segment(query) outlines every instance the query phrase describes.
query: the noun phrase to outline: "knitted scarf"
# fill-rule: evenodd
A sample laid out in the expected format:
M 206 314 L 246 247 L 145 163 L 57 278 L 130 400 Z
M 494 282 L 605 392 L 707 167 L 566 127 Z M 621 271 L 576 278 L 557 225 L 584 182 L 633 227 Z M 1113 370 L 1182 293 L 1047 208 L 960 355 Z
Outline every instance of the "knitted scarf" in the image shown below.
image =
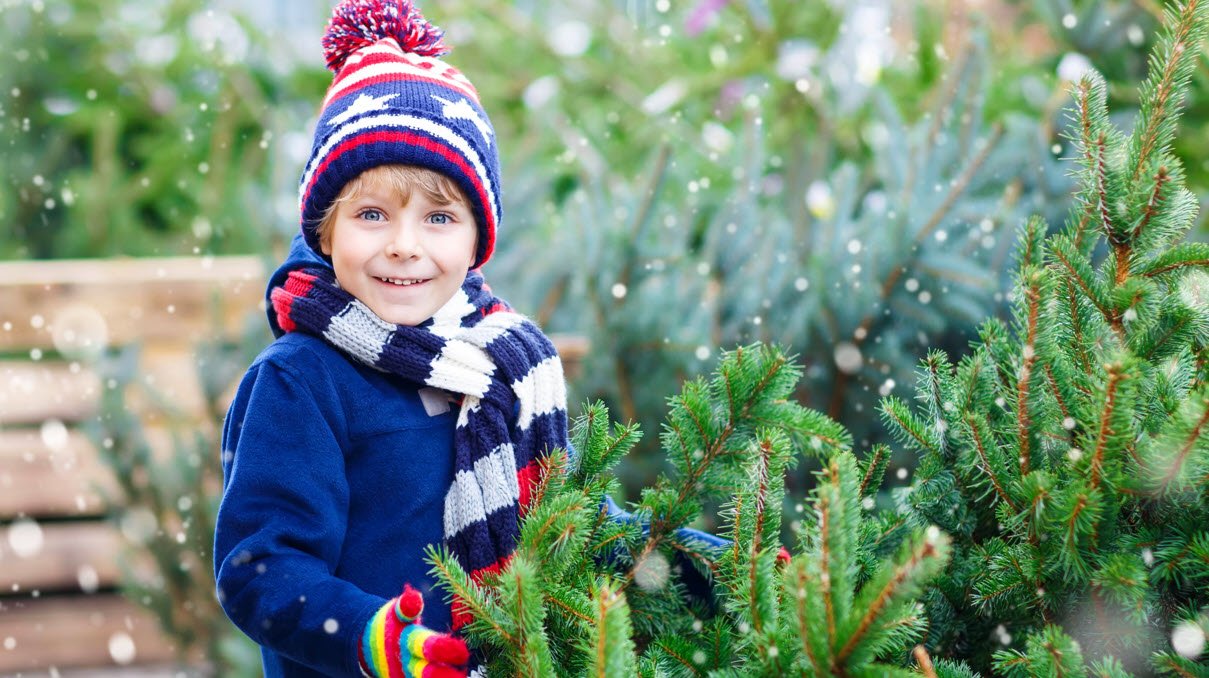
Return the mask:
M 272 289 L 270 297 L 279 325 L 285 332 L 300 331 L 319 337 L 359 362 L 414 382 L 462 395 L 455 433 L 455 476 L 445 498 L 443 534 L 446 547 L 476 582 L 506 565 L 519 538 L 519 520 L 529 504 L 531 486 L 538 479 L 540 459 L 555 448 L 567 448 L 566 390 L 561 362 L 551 342 L 536 325 L 493 295 L 479 272 L 471 270 L 459 291 L 428 320 L 415 327 L 387 323 L 338 285 L 330 268 L 308 265 L 291 271 L 283 285 Z M 457 600 L 452 611 L 455 629 L 470 620 Z

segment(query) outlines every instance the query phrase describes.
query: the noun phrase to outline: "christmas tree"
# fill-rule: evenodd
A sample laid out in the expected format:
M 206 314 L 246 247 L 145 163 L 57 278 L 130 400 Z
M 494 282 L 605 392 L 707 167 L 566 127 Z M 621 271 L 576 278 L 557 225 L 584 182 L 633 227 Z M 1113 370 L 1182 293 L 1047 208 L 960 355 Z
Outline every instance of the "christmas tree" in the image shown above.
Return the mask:
M 922 361 L 916 404 L 889 397 L 880 405 L 885 425 L 920 460 L 912 484 L 885 497 L 878 491 L 891 449 L 876 445 L 858 459 L 846 429 L 791 400 L 801 371 L 780 351 L 756 344 L 724 355 L 712 380 L 693 379 L 671 403 L 660 440 L 671 468 L 624 514 L 606 499 L 619 487 L 610 470 L 636 441 L 636 428 L 611 426 L 602 406 L 590 406 L 576 426 L 574 453 L 550 456 L 512 564 L 500 575 L 473 582 L 447 554 L 433 550 L 430 560 L 452 597 L 475 617 L 466 634 L 495 670 L 506 675 L 899 675 L 1122 676 L 1138 674 L 1209 675 L 1204 651 L 1209 605 L 1209 385 L 1209 244 L 1183 241 L 1198 209 L 1171 149 L 1181 101 L 1197 63 L 1209 13 L 1202 0 L 1177 6 L 1152 57 L 1136 128 L 1127 136 L 1109 122 L 1104 81 L 1091 72 L 1076 85 L 1072 140 L 1079 162 L 1076 208 L 1056 233 L 1039 216 L 1026 222 L 1019 237 L 1011 322 L 986 321 L 971 351 L 955 363 L 938 350 Z M 792 559 L 780 553 L 785 473 L 804 455 L 821 463 L 807 517 L 790 525 Z M 720 501 L 720 539 L 683 529 Z
M 781 351 L 757 344 L 724 355 L 713 379 L 692 380 L 672 402 L 661 440 L 673 469 L 648 488 L 629 514 L 615 510 L 605 498 L 618 487 L 611 469 L 638 439 L 636 426 L 612 427 L 602 404 L 590 405 L 575 427 L 574 456 L 551 455 L 523 525 L 520 546 L 505 572 L 475 583 L 447 553 L 431 551 L 435 574 L 475 619 L 467 628 L 468 638 L 489 660 L 489 674 L 539 676 L 562 674 L 602 676 L 738 674 L 749 675 L 906 675 L 896 663 L 902 650 L 923 637 L 926 626 L 915 597 L 947 561 L 948 538 L 935 528 L 894 529 L 894 548 L 881 544 L 882 523 L 863 519 L 863 504 L 872 501 L 888 456 L 879 448 L 862 463 L 851 454 L 848 432 L 825 416 L 789 401 L 801 372 Z M 797 525 L 798 553 L 790 561 L 780 549 L 785 471 L 804 450 L 827 460 L 812 502 L 815 522 Z M 698 518 L 707 502 L 724 499 L 722 539 L 682 528 Z
M 1124 671 L 1205 675 L 1209 668 L 1193 661 L 1204 647 L 1206 591 L 1209 499 L 1209 389 L 1205 385 L 1209 314 L 1209 245 L 1182 241 L 1197 215 L 1197 200 L 1184 186 L 1183 167 L 1171 152 L 1178 111 L 1198 61 L 1206 22 L 1205 2 L 1194 0 L 1175 9 L 1150 62 L 1150 76 L 1140 89 L 1141 108 L 1132 134 L 1124 134 L 1109 122 L 1104 81 L 1092 71 L 1076 87 L 1073 115 L 1080 193 L 1065 226 L 1052 236 L 1043 220 L 1030 220 L 1020 237 L 1012 322 L 987 321 L 972 352 L 953 366 L 945 355 L 933 352 L 922 364 L 917 407 L 888 398 L 881 409 L 887 426 L 921 458 L 913 485 L 897 497 L 899 508 L 914 521 L 935 523 L 954 537 L 954 564 L 927 598 L 930 620 L 929 643 L 941 653 L 956 653 L 1005 675 L 1086 675 L 1082 655 L 1092 660 L 1095 675 L 1124 675 Z

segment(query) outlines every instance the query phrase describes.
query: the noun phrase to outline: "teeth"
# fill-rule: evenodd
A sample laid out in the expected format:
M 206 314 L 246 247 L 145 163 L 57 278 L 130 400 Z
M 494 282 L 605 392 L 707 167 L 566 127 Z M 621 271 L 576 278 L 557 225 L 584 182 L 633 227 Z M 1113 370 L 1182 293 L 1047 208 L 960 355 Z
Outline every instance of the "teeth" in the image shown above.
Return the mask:
M 421 279 L 405 279 L 383 278 L 379 278 L 384 281 L 399 286 L 407 286 L 423 282 L 425 281 Z

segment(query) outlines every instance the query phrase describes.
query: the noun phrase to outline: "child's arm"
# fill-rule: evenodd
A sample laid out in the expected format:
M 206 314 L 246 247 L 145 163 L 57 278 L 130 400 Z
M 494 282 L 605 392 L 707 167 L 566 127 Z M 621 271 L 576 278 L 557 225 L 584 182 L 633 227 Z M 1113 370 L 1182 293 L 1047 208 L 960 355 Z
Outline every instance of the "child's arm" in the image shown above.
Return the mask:
M 263 361 L 249 370 L 231 407 L 224 429 L 224 494 L 216 523 L 215 568 L 220 602 L 230 619 L 256 642 L 278 654 L 331 675 L 359 675 L 358 660 L 362 631 L 372 616 L 387 602 L 338 577 L 332 570 L 339 559 L 347 519 L 348 493 L 338 435 L 327 412 L 338 411 L 333 388 L 311 387 L 285 366 Z

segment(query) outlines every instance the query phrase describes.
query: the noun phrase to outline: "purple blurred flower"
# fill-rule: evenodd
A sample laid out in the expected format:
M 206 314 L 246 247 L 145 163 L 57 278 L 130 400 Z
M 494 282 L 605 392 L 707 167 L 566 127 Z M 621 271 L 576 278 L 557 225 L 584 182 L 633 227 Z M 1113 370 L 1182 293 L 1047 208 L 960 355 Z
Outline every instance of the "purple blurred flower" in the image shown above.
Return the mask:
M 730 0 L 701 0 L 685 20 L 685 32 L 691 37 L 695 36 L 701 33 L 713 18 Z

